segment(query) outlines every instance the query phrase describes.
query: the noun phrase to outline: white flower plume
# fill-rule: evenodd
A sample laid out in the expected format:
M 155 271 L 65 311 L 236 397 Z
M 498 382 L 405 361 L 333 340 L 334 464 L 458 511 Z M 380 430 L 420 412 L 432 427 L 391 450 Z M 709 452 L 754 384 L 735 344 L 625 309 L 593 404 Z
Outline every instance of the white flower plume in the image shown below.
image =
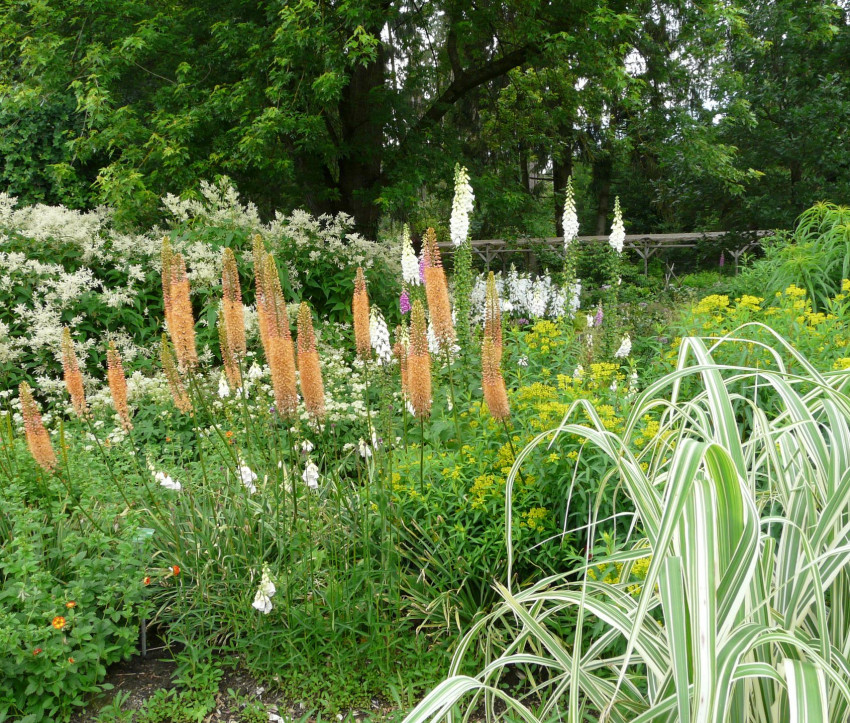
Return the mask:
M 276 591 L 276 587 L 271 579 L 268 565 L 264 563 L 262 571 L 262 577 L 251 606 L 264 614 L 268 614 L 272 609 L 271 597 L 275 595 Z
M 578 236 L 579 226 L 574 197 L 572 182 L 572 177 L 570 176 L 567 182 L 566 193 L 562 220 L 564 239 L 564 250 L 567 251 L 573 240 Z
M 309 460 L 302 474 L 302 478 L 309 488 L 313 490 L 318 489 L 319 471 L 317 465 L 311 460 Z
M 619 197 L 615 197 L 614 214 L 609 242 L 612 248 L 618 253 L 622 253 L 625 239 L 625 230 L 619 201 Z
M 410 233 L 409 227 L 406 223 L 403 228 L 401 259 L 402 276 L 404 283 L 413 286 L 421 284 L 419 273 L 419 261 L 413 248 Z
M 175 480 L 169 475 L 160 471 L 154 475 L 155 480 L 164 488 L 175 491 L 180 491 L 182 488 L 182 484 Z
M 629 335 L 625 334 L 621 342 L 620 346 L 613 356 L 616 358 L 625 358 L 629 356 L 632 347 L 632 343 Z
M 467 240 L 469 233 L 469 215 L 472 211 L 474 206 L 474 193 L 469 181 L 468 169 L 457 164 L 455 168 L 455 176 L 454 183 L 455 189 L 450 222 L 450 233 L 453 244 L 458 247 Z
M 379 361 L 386 366 L 392 362 L 392 350 L 388 328 L 385 320 L 380 310 L 377 306 L 373 305 L 370 310 L 370 337 L 372 346 Z

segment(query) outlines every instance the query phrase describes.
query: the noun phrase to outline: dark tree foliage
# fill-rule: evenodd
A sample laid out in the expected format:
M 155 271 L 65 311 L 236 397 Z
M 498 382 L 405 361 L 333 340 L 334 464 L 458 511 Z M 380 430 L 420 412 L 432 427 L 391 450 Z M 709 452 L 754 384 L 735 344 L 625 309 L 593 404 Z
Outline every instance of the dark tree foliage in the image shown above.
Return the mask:
M 119 223 L 142 224 L 157 220 L 161 195 L 191 191 L 200 181 L 225 174 L 266 214 L 301 206 L 315 213 L 344 211 L 353 215 L 360 229 L 372 235 L 383 218 L 408 218 L 417 226 L 446 223 L 454 162 L 464 162 L 473 172 L 478 204 L 473 234 L 554 234 L 567 176 L 575 177 L 584 232 L 606 230 L 614 195 L 620 195 L 632 230 L 676 230 L 785 224 L 816 198 L 846 194 L 848 183 L 848 31 L 846 10 L 833 4 L 782 0 L 777 3 L 694 1 L 504 0 L 497 2 L 398 0 L 29 0 L 3 6 L 0 21 L 0 187 L 27 202 L 61 202 L 78 208 L 106 202 L 117 209 Z

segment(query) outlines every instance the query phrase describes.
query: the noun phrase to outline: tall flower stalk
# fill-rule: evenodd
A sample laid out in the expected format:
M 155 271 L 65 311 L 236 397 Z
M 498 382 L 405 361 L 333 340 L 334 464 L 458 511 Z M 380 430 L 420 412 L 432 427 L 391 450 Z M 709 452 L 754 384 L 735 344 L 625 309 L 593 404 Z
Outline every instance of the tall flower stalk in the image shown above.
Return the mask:
M 469 215 L 474 207 L 474 194 L 470 183 L 467 169 L 457 164 L 455 168 L 454 183 L 454 195 L 450 225 L 451 240 L 455 247 L 454 265 L 455 309 L 457 316 L 457 337 L 459 344 L 464 351 L 468 350 L 471 341 L 470 332 L 470 297 L 473 285 L 472 270 L 472 254 L 469 239 Z
M 61 346 L 64 381 L 72 403 L 75 414 L 79 417 L 83 417 L 87 415 L 88 410 L 86 401 L 83 381 L 69 327 L 64 327 Z
M 127 398 L 127 385 L 126 378 L 121 357 L 114 343 L 110 340 L 107 352 L 107 376 L 113 407 L 119 418 L 122 428 L 128 432 L 133 429 Z
M 182 413 L 187 414 L 191 412 L 193 407 L 181 374 L 179 370 L 166 334 L 163 333 L 161 343 L 161 362 L 163 369 L 175 407 Z
M 194 320 L 190 296 L 190 285 L 183 256 L 176 252 L 171 258 L 170 267 L 170 283 L 168 290 L 171 306 L 169 332 L 180 369 L 184 372 L 194 370 L 198 364 L 195 336 Z
M 411 313 L 411 321 L 410 344 L 407 360 L 408 370 L 408 382 L 410 394 L 410 402 L 414 412 L 420 423 L 420 491 L 424 493 L 424 419 L 430 415 L 432 399 L 431 364 L 427 335 L 427 328 L 424 308 L 419 300 L 415 300 Z
M 297 323 L 297 332 L 298 364 L 302 394 L 308 413 L 314 421 L 320 422 L 324 418 L 325 412 L 324 390 L 321 371 L 311 310 L 307 303 L 302 301 L 299 309 Z
M 571 290 L 576 280 L 577 261 L 576 257 L 577 247 L 575 243 L 579 230 L 579 225 L 576 208 L 572 180 L 572 175 L 567 181 L 564 206 L 562 219 L 564 252 L 564 279 L 566 288 Z
M 457 339 L 453 322 L 451 305 L 449 300 L 448 287 L 435 232 L 433 228 L 428 228 L 423 241 L 424 245 L 423 251 L 425 263 L 424 274 L 424 282 L 430 320 L 441 351 L 449 352 Z
M 366 363 L 371 357 L 370 320 L 369 299 L 362 267 L 357 267 L 352 300 L 353 324 L 357 356 Z
M 37 404 L 32 394 L 32 391 L 28 383 L 24 382 L 19 385 L 19 395 L 26 439 L 31 455 L 38 465 L 48 472 L 53 472 L 57 465 L 57 459 L 51 443 L 49 434 L 45 427 Z

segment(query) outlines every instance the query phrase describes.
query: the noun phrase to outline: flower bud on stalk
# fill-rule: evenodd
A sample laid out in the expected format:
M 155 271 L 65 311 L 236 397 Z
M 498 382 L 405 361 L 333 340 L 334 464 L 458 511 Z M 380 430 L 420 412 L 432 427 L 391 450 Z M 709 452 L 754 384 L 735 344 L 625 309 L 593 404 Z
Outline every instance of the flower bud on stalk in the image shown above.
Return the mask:
M 502 320 L 500 302 L 494 274 L 491 270 L 488 277 L 486 286 L 485 307 L 484 336 L 491 339 L 499 361 L 501 362 L 503 347 Z
M 491 337 L 484 336 L 482 347 L 482 387 L 485 401 L 491 415 L 494 419 L 501 420 L 508 419 L 510 412 L 505 383 L 500 368 L 499 354 Z
M 227 323 L 223 307 L 220 311 L 217 325 L 222 359 L 224 369 L 228 384 L 235 389 L 241 388 L 242 384 L 238 360 L 232 348 L 227 329 Z
M 43 423 L 38 406 L 33 397 L 31 389 L 27 383 L 23 382 L 19 387 L 19 395 L 27 445 L 35 461 L 46 471 L 52 472 L 57 465 L 57 460 L 47 431 Z

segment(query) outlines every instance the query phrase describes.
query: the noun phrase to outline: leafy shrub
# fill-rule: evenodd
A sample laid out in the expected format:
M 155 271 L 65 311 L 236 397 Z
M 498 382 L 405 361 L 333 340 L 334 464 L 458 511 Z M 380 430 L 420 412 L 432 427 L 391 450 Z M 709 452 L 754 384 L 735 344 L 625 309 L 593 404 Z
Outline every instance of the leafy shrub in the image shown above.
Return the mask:
M 793 284 L 800 286 L 806 290 L 815 311 L 821 311 L 828 298 L 840 292 L 841 280 L 850 276 L 850 207 L 821 202 L 806 211 L 799 218 L 795 229 L 791 234 L 782 232 L 762 241 L 764 256 L 741 274 L 737 284 L 738 294 L 750 293 L 755 289 L 769 297 Z
M 86 695 L 102 690 L 107 666 L 132 655 L 136 648 L 140 617 L 146 608 L 144 578 L 147 551 L 130 526 L 120 538 L 109 537 L 79 523 L 59 505 L 47 498 L 38 499 L 38 507 L 27 505 L 25 489 L 14 482 L 3 489 L 0 527 L 4 541 L 0 551 L 0 647 L 5 653 L 0 659 L 0 720 L 10 719 L 35 723 L 42 720 L 67 720 L 74 709 L 86 703 Z M 51 489 L 51 496 L 59 497 L 59 489 Z

